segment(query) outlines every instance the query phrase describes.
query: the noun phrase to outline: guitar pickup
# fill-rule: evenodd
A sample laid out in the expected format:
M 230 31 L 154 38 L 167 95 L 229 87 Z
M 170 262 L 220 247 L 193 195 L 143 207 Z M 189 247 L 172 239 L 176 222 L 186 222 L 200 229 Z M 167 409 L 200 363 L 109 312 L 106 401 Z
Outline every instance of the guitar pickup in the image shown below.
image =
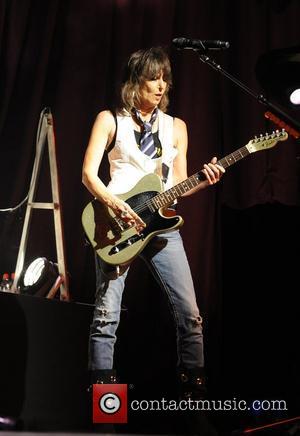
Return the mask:
M 144 238 L 144 235 L 142 234 L 137 234 L 139 235 L 134 235 L 129 238 L 126 240 L 116 245 L 110 250 L 108 254 L 111 255 L 117 254 L 118 253 L 124 249 L 130 246 L 139 240 Z

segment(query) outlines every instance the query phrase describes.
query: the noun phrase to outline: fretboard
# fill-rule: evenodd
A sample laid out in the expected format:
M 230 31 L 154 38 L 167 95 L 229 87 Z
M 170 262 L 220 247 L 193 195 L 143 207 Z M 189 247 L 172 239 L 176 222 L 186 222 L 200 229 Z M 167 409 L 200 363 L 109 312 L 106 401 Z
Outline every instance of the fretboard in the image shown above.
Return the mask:
M 202 181 L 206 179 L 204 174 L 202 170 L 201 170 L 183 181 L 177 184 L 168 190 L 158 194 L 148 201 L 150 209 L 157 210 L 162 207 L 166 207 L 170 205 L 178 198 L 187 193 L 198 186 Z M 234 164 L 248 155 L 249 155 L 249 151 L 245 145 L 237 150 L 221 159 L 216 163 L 226 169 L 228 167 Z

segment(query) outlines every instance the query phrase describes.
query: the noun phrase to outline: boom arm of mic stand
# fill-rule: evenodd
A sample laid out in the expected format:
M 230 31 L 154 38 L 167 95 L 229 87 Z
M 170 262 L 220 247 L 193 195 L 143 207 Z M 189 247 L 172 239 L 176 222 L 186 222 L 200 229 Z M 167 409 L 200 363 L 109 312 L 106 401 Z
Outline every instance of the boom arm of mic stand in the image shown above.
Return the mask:
M 205 54 L 200 54 L 199 57 L 202 62 L 208 65 L 218 72 L 224 76 L 229 79 L 238 86 L 249 95 L 250 95 L 254 98 L 260 103 L 264 105 L 278 115 L 279 115 L 295 128 L 300 130 L 300 123 L 296 120 L 291 117 L 279 107 L 272 103 L 267 100 L 265 96 L 261 94 L 257 94 L 247 86 L 239 80 L 233 76 L 225 70 L 218 64 L 212 59 Z

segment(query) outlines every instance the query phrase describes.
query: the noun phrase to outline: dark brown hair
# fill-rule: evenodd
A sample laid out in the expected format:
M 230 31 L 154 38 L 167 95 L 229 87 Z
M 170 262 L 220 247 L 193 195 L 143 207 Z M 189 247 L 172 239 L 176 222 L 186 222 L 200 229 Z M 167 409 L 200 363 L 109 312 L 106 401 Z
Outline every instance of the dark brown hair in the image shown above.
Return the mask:
M 165 113 L 169 103 L 168 92 L 172 84 L 172 77 L 170 61 L 166 51 L 161 47 L 154 47 L 146 50 L 139 50 L 131 55 L 125 68 L 121 90 L 121 100 L 123 108 L 131 113 L 134 107 L 139 106 L 140 94 L 140 86 L 147 80 L 151 80 L 159 75 L 162 70 L 164 79 L 167 83 L 167 87 L 158 107 Z

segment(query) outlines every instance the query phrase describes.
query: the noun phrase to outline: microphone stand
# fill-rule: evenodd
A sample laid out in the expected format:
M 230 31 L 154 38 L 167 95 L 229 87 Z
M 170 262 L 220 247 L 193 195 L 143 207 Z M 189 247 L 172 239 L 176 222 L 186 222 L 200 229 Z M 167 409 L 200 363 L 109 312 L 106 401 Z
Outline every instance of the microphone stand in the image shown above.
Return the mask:
M 215 61 L 205 54 L 199 53 L 199 50 L 194 50 L 198 52 L 200 60 L 204 63 L 207 64 L 216 71 L 224 76 L 229 79 L 238 86 L 249 95 L 253 97 L 261 104 L 265 106 L 270 109 L 273 113 L 270 113 L 265 114 L 266 118 L 269 118 L 278 124 L 282 127 L 295 138 L 299 140 L 300 136 L 300 123 L 296 120 L 291 117 L 279 107 L 267 100 L 267 98 L 263 95 L 254 93 L 249 87 L 244 84 L 239 80 L 226 71 L 218 64 Z M 284 123 L 279 119 L 273 116 L 274 113 L 280 116 L 289 124 Z M 298 129 L 299 131 L 295 130 Z

